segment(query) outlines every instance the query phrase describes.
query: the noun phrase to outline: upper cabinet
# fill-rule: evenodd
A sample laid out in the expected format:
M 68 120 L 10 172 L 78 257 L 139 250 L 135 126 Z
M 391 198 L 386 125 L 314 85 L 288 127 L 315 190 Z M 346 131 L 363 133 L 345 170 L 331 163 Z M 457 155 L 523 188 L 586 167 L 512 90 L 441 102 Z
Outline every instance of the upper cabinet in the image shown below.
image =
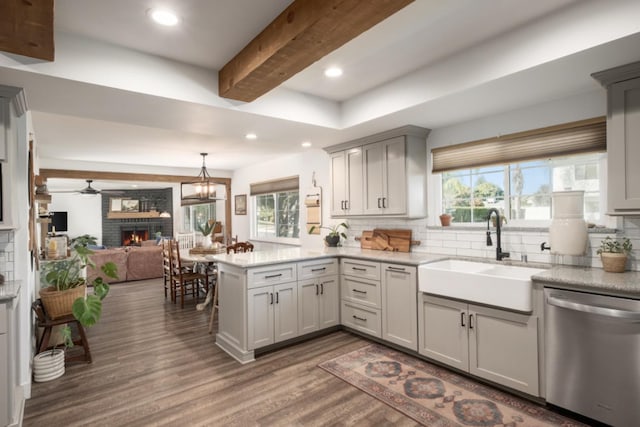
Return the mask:
M 331 169 L 332 173 L 331 192 L 331 216 L 360 215 L 363 213 L 363 162 L 362 149 L 358 147 L 347 150 L 339 151 L 331 154 Z
M 418 218 L 427 216 L 426 190 L 427 168 L 426 138 L 430 130 L 413 126 L 404 127 L 326 148 L 331 157 L 331 165 L 332 199 L 331 214 L 335 217 L 383 215 L 388 216 Z
M 7 159 L 7 144 L 9 124 L 9 100 L 5 98 L 0 97 L 0 161 L 3 161 Z
M 640 170 L 637 166 L 640 162 L 640 113 L 640 62 L 630 64 L 592 74 L 592 76 L 607 88 L 608 97 L 607 130 L 608 190 L 608 215 L 640 215 Z

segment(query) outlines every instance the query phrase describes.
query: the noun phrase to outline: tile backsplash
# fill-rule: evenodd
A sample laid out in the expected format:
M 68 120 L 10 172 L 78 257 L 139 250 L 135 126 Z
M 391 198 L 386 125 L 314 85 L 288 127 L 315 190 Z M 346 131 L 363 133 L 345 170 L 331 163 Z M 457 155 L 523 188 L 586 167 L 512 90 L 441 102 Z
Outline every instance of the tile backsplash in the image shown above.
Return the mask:
M 348 239 L 343 246 L 358 247 L 360 243 L 354 238 L 361 235 L 362 231 L 377 228 L 399 228 L 412 230 L 412 239 L 420 241 L 420 245 L 413 246 L 411 251 L 459 256 L 467 256 L 485 258 L 494 258 L 496 249 L 495 242 L 495 233 L 493 233 L 494 246 L 486 247 L 486 226 L 427 226 L 427 219 L 412 220 L 376 218 L 378 219 L 349 219 Z M 596 252 L 602 239 L 607 236 L 618 237 L 624 236 L 630 238 L 634 249 L 628 261 L 627 270 L 640 270 L 639 262 L 640 256 L 640 217 L 630 217 L 620 221 L 624 225 L 620 230 L 608 229 L 590 229 L 588 237 L 588 246 L 585 256 L 552 255 L 548 250 L 542 252 L 540 248 L 542 242 L 549 242 L 549 233 L 547 228 L 526 228 L 505 226 L 502 230 L 502 248 L 511 254 L 511 259 L 520 261 L 525 254 L 528 261 L 544 263 L 603 268 L 600 259 Z
M 14 280 L 14 231 L 0 231 L 0 272 L 5 278 L 8 281 Z

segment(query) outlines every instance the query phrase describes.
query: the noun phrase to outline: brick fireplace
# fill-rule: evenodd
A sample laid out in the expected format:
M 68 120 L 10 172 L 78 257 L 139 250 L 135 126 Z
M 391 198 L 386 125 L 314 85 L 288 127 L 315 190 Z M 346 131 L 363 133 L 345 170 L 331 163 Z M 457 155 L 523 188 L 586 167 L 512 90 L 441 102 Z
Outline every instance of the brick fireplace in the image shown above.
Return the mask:
M 173 236 L 173 218 L 141 218 L 107 219 L 110 205 L 110 197 L 102 195 L 102 243 L 109 247 L 127 246 L 139 244 L 140 241 L 154 239 L 158 232 L 163 236 Z M 140 200 L 142 205 L 160 212 L 167 211 L 173 214 L 172 209 L 173 204 L 171 187 L 166 189 L 126 190 L 122 190 L 122 197 Z

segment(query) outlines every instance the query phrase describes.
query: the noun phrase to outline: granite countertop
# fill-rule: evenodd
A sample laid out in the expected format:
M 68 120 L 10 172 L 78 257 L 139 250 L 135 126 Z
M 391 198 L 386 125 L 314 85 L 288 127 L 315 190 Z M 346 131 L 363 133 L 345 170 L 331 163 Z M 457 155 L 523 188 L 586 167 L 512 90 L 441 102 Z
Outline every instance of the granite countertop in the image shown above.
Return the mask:
M 539 274 L 532 276 L 532 280 L 542 282 L 546 285 L 554 285 L 560 288 L 599 293 L 609 295 L 615 295 L 637 299 L 640 299 L 640 272 L 634 271 L 628 271 L 624 273 L 610 273 L 598 268 L 562 266 L 555 266 Z
M 1 285 L 0 286 L 0 302 L 10 301 L 16 298 L 19 294 L 21 285 L 21 281 L 8 281 Z
M 211 258 L 218 262 L 228 264 L 238 267 L 247 268 L 280 263 L 294 262 L 333 257 L 347 257 L 382 262 L 389 262 L 414 266 L 433 261 L 450 258 L 450 256 L 444 255 L 409 252 L 409 253 L 372 250 L 363 250 L 359 248 L 347 248 L 343 247 L 335 248 L 326 247 L 318 249 L 290 248 L 265 251 L 258 251 L 245 253 L 216 255 Z

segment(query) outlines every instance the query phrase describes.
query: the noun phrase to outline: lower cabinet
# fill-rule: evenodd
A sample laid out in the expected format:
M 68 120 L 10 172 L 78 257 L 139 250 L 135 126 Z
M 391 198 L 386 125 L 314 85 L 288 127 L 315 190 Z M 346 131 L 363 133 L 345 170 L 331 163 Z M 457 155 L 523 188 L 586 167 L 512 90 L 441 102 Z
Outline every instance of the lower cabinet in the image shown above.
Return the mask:
M 382 278 L 381 282 L 382 296 L 382 339 L 412 350 L 417 351 L 418 345 L 417 327 L 418 323 L 417 314 L 417 272 L 416 267 L 383 263 L 381 266 L 382 270 Z
M 454 300 L 421 294 L 418 313 L 419 319 L 419 353 L 430 358 L 480 377 L 535 396 L 539 396 L 538 345 L 538 316 L 523 314 L 476 305 Z
M 248 320 L 248 349 L 251 350 L 296 337 L 298 333 L 298 291 L 297 282 L 289 282 L 281 284 L 249 289 L 247 293 L 248 299 L 247 314 Z
M 298 282 L 298 330 L 300 335 L 316 331 L 333 326 L 338 325 L 340 317 L 339 304 L 339 298 L 338 275 L 329 276 L 304 280 Z

